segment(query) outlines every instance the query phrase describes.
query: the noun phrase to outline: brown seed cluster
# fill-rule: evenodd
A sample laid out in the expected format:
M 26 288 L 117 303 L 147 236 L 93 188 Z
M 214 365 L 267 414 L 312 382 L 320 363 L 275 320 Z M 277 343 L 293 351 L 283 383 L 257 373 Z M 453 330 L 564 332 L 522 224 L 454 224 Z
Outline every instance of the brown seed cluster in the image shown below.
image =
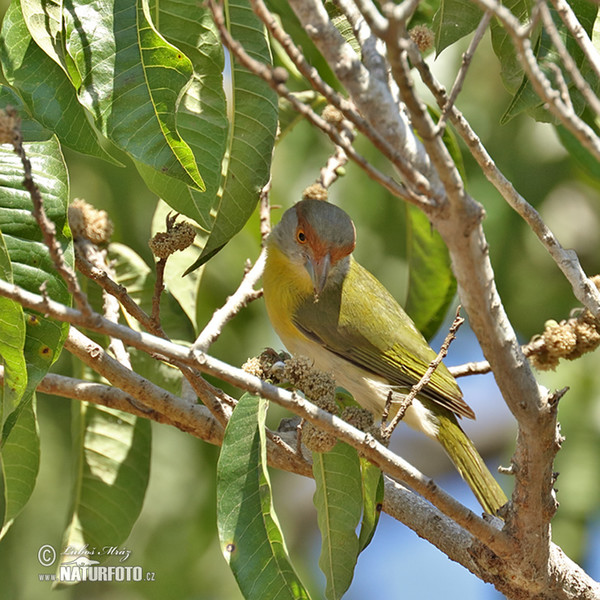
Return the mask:
M 291 357 L 285 353 L 279 354 L 271 349 L 267 349 L 259 356 L 248 359 L 242 368 L 246 371 L 263 379 L 269 379 L 275 383 L 286 383 L 302 392 L 312 403 L 333 414 L 338 415 L 339 411 L 335 396 L 335 390 L 336 386 L 334 378 L 329 374 L 314 368 L 311 360 L 306 357 Z M 305 421 L 302 426 L 302 441 L 311 452 L 326 452 L 332 449 L 338 441 L 334 436 L 309 422 Z
M 433 47 L 435 39 L 435 34 L 427 25 L 417 25 L 409 31 L 409 35 L 416 45 L 421 53 L 423 53 Z
M 161 259 L 165 259 L 176 251 L 182 251 L 193 243 L 196 233 L 194 228 L 190 223 L 183 222 L 170 226 L 167 232 L 158 232 L 148 243 L 151 250 L 155 256 Z
M 302 194 L 302 199 L 312 199 L 326 201 L 328 198 L 328 192 L 325 187 L 318 183 L 315 183 L 305 188 Z
M 543 333 L 532 340 L 533 350 L 529 357 L 532 364 L 537 370 L 553 370 L 558 366 L 560 359 L 574 360 L 586 353 L 595 350 L 600 344 L 600 324 L 587 309 L 576 316 L 558 323 L 554 321 L 547 322 Z M 591 279 L 600 290 L 600 276 L 597 275 Z
M 68 216 L 70 228 L 75 239 L 80 238 L 84 238 L 95 244 L 102 244 L 108 242 L 113 232 L 113 225 L 106 211 L 102 210 L 98 210 L 88 203 L 81 199 L 75 199 L 68 208 Z

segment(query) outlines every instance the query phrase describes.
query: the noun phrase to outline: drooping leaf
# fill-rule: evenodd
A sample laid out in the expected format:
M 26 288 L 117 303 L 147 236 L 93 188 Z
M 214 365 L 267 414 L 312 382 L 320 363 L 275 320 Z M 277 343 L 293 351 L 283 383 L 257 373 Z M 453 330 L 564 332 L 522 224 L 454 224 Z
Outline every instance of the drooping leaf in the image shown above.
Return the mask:
M 383 475 L 379 468 L 374 465 L 361 456 L 360 463 L 362 484 L 363 508 L 363 512 L 359 537 L 359 552 L 361 552 L 368 546 L 372 539 L 378 524 L 381 512 L 384 495 L 384 484 Z
M 146 0 L 67 0 L 64 5 L 66 40 L 67 48 L 81 76 L 80 101 L 94 116 L 97 126 L 104 135 L 138 161 L 173 178 L 202 190 L 204 185 L 191 149 L 178 133 L 176 125 L 176 110 L 179 97 L 193 73 L 191 62 L 182 52 L 167 42 L 156 30 L 150 18 Z
M 151 189 L 176 211 L 194 220 L 203 232 L 203 246 L 210 232 L 215 218 L 211 211 L 221 184 L 221 166 L 228 140 L 229 124 L 227 117 L 227 104 L 223 84 L 224 56 L 223 47 L 208 7 L 201 3 L 164 0 L 157 4 L 156 20 L 161 34 L 171 43 L 185 53 L 191 61 L 194 71 L 191 82 L 185 91 L 178 106 L 177 117 L 178 130 L 193 151 L 197 163 L 202 170 L 206 190 L 202 192 L 136 162 L 138 169 Z
M 452 44 L 475 30 L 481 19 L 483 13 L 481 9 L 474 3 L 467 0 L 442 0 L 440 6 L 433 19 L 433 28 L 435 36 L 435 48 L 438 55 L 446 48 Z
M 88 548 L 100 549 L 120 545 L 128 536 L 141 510 L 149 478 L 151 447 L 151 432 L 150 421 L 113 409 L 81 402 L 75 406 L 74 428 L 77 432 L 75 443 L 76 462 L 72 496 L 73 501 L 61 547 Z M 89 558 L 102 562 L 111 555 L 96 552 Z M 73 558 L 67 554 L 62 557 L 64 562 Z
M 70 58 L 65 49 L 62 9 L 63 5 L 62 0 L 22 0 L 21 5 L 23 17 L 31 36 L 42 51 L 64 70 L 65 74 L 69 77 L 75 76 L 74 86 L 78 87 L 80 83 Z
M 217 468 L 217 522 L 221 549 L 231 569 L 246 600 L 263 600 L 267 598 L 288 599 L 304 599 L 309 597 L 292 567 L 273 506 L 266 457 L 265 419 L 267 404 L 265 400 L 245 394 L 235 408 L 226 429 Z
M 0 539 L 5 535 L 14 520 L 21 511 L 29 499 L 33 491 L 39 468 L 40 452 L 39 436 L 34 406 L 35 399 L 31 393 L 27 402 L 21 404 L 19 411 L 13 411 L 9 418 L 16 417 L 10 429 L 10 435 L 4 436 L 0 456 L 0 490 L 1 494 L 0 505 L 3 509 L 0 515 Z
M 341 598 L 348 588 L 352 580 L 359 551 L 359 542 L 356 532 L 363 507 L 361 473 L 358 455 L 355 449 L 339 441 L 334 448 L 328 452 L 322 453 L 313 452 L 313 473 L 316 484 L 314 503 L 317 509 L 318 521 L 322 539 L 322 546 L 319 564 L 327 579 L 326 597 L 330 600 Z
M 85 110 L 78 101 L 76 91 L 64 71 L 35 42 L 31 37 L 24 21 L 19 0 L 13 0 L 4 18 L 0 35 L 0 58 L 4 74 L 7 80 L 19 93 L 33 116 L 46 127 L 54 132 L 64 144 L 82 153 L 102 158 L 114 163 L 119 164 L 99 143 L 97 133 L 87 118 Z
M 405 309 L 417 327 L 428 340 L 432 337 L 441 325 L 456 291 L 456 281 L 452 272 L 448 250 L 441 237 L 432 227 L 425 214 L 416 207 L 407 205 L 407 238 L 409 269 L 409 285 Z
M 215 217 L 201 257 L 189 270 L 196 268 L 216 253 L 241 229 L 253 212 L 257 204 L 260 191 L 269 180 L 272 151 L 276 134 L 278 106 L 276 94 L 259 78 L 243 67 L 234 58 L 231 70 L 231 130 L 226 149 L 221 189 L 212 208 Z M 226 9 L 227 25 L 233 37 L 240 42 L 248 54 L 257 60 L 270 64 L 271 57 L 267 39 L 263 25 L 253 12 L 247 0 L 228 0 Z

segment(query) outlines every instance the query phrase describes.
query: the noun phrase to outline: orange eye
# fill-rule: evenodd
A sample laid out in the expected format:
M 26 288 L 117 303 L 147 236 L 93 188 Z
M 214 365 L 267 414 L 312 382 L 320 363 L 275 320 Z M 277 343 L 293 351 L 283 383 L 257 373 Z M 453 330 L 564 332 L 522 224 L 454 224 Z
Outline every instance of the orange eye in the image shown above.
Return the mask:
M 305 232 L 301 229 L 298 229 L 296 234 L 296 238 L 299 243 L 302 244 L 306 243 L 307 239 Z

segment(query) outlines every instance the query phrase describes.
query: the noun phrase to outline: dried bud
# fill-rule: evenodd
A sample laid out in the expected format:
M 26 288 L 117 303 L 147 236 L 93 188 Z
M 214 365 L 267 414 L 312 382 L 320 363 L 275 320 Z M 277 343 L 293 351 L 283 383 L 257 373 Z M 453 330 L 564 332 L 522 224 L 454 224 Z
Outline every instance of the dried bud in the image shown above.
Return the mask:
M 303 191 L 302 196 L 303 199 L 312 199 L 326 201 L 328 198 L 328 193 L 327 189 L 320 184 L 316 183 L 309 186 Z
M 273 81 L 278 84 L 285 84 L 289 77 L 289 73 L 284 67 L 278 66 L 273 69 L 272 74 Z
M 106 211 L 97 209 L 82 199 L 76 199 L 68 206 L 68 214 L 69 224 L 74 238 L 84 238 L 95 244 L 108 243 L 113 232 L 113 225 Z
M 435 39 L 434 33 L 427 25 L 417 25 L 409 31 L 409 35 L 416 45 L 421 53 L 423 53 L 433 47 Z
M 323 110 L 321 115 L 324 120 L 329 123 L 333 125 L 339 125 L 344 119 L 344 115 L 339 109 L 332 105 L 328 104 Z

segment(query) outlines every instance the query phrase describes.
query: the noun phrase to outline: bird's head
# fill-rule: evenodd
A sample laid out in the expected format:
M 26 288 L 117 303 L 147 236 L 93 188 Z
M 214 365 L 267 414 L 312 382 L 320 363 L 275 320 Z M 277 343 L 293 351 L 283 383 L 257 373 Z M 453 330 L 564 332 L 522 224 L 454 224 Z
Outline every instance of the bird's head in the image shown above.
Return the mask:
M 293 264 L 303 267 L 308 273 L 312 282 L 316 300 L 323 290 L 331 274 L 338 270 L 338 266 L 346 263 L 355 246 L 356 234 L 353 222 L 343 210 L 329 202 L 312 199 L 307 199 L 299 202 L 285 212 L 280 222 L 272 231 L 269 242 L 277 247 Z

